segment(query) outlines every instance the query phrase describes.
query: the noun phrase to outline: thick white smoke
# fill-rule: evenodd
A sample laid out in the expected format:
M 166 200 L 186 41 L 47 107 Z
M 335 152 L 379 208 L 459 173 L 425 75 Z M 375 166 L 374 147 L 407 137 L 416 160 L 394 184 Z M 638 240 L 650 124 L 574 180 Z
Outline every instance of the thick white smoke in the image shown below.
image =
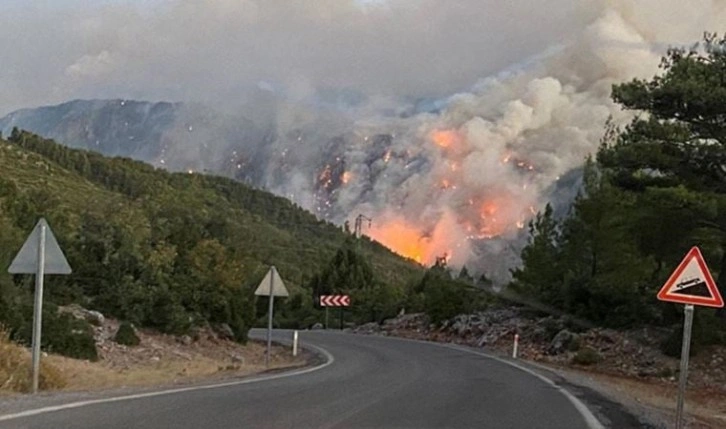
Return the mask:
M 351 218 L 361 213 L 375 218 L 369 234 L 407 255 L 429 263 L 437 256 L 448 255 L 454 265 L 472 264 L 504 279 L 516 249 L 505 244 L 516 237 L 532 214 L 548 201 L 546 192 L 567 172 L 581 165 L 586 157 L 596 149 L 608 118 L 623 123 L 629 117 L 609 99 L 612 84 L 635 78 L 649 78 L 658 72 L 659 60 L 669 46 L 694 43 L 705 30 L 718 30 L 726 17 L 723 2 L 606 1 L 600 3 L 596 17 L 569 38 L 568 42 L 554 46 L 540 57 L 477 83 L 472 90 L 446 99 L 443 110 L 433 113 L 422 113 L 403 119 L 361 120 L 341 151 L 327 161 L 335 165 L 344 162 L 342 169 L 333 167 L 333 175 L 345 173 L 340 183 L 333 183 L 334 192 L 324 192 L 324 198 L 316 200 L 320 211 L 327 211 L 326 198 L 331 198 L 339 216 Z M 280 186 L 281 193 L 307 195 L 313 191 L 309 184 L 300 190 L 295 182 Z M 376 146 L 374 135 L 389 134 L 394 137 L 381 148 Z M 330 174 L 318 177 L 319 182 L 331 181 Z M 488 243 L 478 239 L 500 238 Z M 371 163 L 370 156 L 377 153 L 377 158 Z
M 371 2 L 332 0 L 293 2 L 278 0 L 214 1 L 176 0 L 141 9 L 121 5 L 48 12 L 24 6 L 0 11 L 0 48 L 6 54 L 0 76 L 0 110 L 79 97 L 115 97 L 203 101 L 231 106 L 232 118 L 242 115 L 253 120 L 238 145 L 219 147 L 227 160 L 259 183 L 341 223 L 363 213 L 375 220 L 365 232 L 407 255 L 428 262 L 446 253 L 455 265 L 472 262 L 502 279 L 517 251 L 509 245 L 529 217 L 547 201 L 547 191 L 596 148 L 608 116 L 622 122 L 628 119 L 610 100 L 611 84 L 657 73 L 659 60 L 669 46 L 694 43 L 704 31 L 719 31 L 726 20 L 726 0 L 552 0 L 509 2 L 490 0 L 390 0 Z M 167 136 L 170 147 L 181 159 L 193 161 L 202 150 L 186 128 Z M 253 94 L 256 98 L 240 111 L 239 104 Z

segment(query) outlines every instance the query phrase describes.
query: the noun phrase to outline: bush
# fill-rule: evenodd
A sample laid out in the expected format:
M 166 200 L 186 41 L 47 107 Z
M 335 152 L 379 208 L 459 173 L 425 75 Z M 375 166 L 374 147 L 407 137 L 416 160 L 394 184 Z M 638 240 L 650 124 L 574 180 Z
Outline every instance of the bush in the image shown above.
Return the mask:
M 135 331 L 134 327 L 130 323 L 126 322 L 122 322 L 119 327 L 114 337 L 114 341 L 119 344 L 129 346 L 135 346 L 140 344 L 140 340 Z
M 75 319 L 71 314 L 64 314 L 58 315 L 56 311 L 56 316 L 46 322 L 44 318 L 42 337 L 42 342 L 48 352 L 60 354 L 69 357 L 77 359 L 83 359 L 94 361 L 98 360 L 98 355 L 90 324 L 84 320 Z
M 594 349 L 590 347 L 583 347 L 577 352 L 573 358 L 573 363 L 580 365 L 586 366 L 598 363 L 601 359 L 599 353 Z
M 469 288 L 462 284 L 451 279 L 446 271 L 438 267 L 430 268 L 415 290 L 420 290 L 423 295 L 423 311 L 428 314 L 434 324 L 439 325 L 446 320 L 450 319 L 458 315 L 470 312 L 477 304 L 477 297 Z
M 575 352 L 580 350 L 582 346 L 582 339 L 578 336 L 573 336 L 566 346 L 567 350 L 571 352 Z
M 84 359 L 92 361 L 98 360 L 98 356 L 92 329 L 87 321 L 78 319 L 67 313 L 59 314 L 56 305 L 49 303 L 43 307 L 41 341 L 41 348 L 46 351 L 77 359 Z M 32 316 L 22 321 L 13 334 L 12 339 L 30 347 L 32 341 Z M 32 315 L 32 304 L 28 304 L 22 311 L 27 314 Z

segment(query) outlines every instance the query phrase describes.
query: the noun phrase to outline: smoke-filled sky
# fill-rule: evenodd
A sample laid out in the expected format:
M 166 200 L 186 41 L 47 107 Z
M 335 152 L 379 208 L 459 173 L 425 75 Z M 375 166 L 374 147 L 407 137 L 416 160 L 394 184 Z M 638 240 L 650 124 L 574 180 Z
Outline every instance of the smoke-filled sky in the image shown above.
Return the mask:
M 123 98 L 202 102 L 231 109 L 249 99 L 256 87 L 272 91 L 288 104 L 274 113 L 279 139 L 269 145 L 276 154 L 270 163 L 267 186 L 315 211 L 327 204 L 346 216 L 364 212 L 376 220 L 369 234 L 401 252 L 426 262 L 446 252 L 455 264 L 484 259 L 470 241 L 515 234 L 548 198 L 547 191 L 597 147 L 607 117 L 623 122 L 628 118 L 609 99 L 612 84 L 638 77 L 647 78 L 658 72 L 658 60 L 669 46 L 695 43 L 705 31 L 726 31 L 726 0 L 548 0 L 526 1 L 476 0 L 157 0 L 150 2 L 122 0 L 83 3 L 79 0 L 12 2 L 0 7 L 0 114 L 18 108 L 59 102 L 74 98 Z M 320 94 L 341 91 L 357 104 L 340 118 L 312 113 Z M 507 265 L 495 256 L 505 252 L 491 241 L 485 269 Z M 411 109 L 414 100 L 437 100 L 435 109 Z M 328 147 L 330 138 L 342 135 L 340 147 Z M 392 140 L 375 140 L 380 135 L 392 136 Z
M 302 98 L 319 88 L 352 88 L 366 95 L 405 96 L 443 96 L 466 88 L 483 76 L 542 52 L 546 48 L 567 40 L 592 18 L 594 11 L 577 0 L 500 1 L 496 0 L 396 0 L 374 1 L 346 0 L 155 0 L 150 2 L 126 0 L 23 0 L 0 1 L 0 52 L 4 53 L 0 73 L 0 115 L 17 108 L 65 101 L 70 98 L 126 98 L 206 101 L 242 97 L 250 87 L 266 82 L 293 98 Z

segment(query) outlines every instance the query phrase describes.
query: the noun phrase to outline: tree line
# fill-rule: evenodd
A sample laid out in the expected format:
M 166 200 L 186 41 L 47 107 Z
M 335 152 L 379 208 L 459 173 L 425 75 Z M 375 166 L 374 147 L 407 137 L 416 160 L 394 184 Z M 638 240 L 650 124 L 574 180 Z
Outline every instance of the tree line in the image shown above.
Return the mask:
M 678 325 L 682 320 L 682 305 L 660 303 L 655 295 L 691 246 L 699 245 L 715 276 L 722 295 L 726 295 L 726 39 L 707 33 L 702 42 L 690 49 L 672 48 L 662 60 L 660 74 L 649 80 L 637 80 L 613 86 L 612 99 L 624 108 L 634 112 L 633 120 L 623 128 L 608 124 L 602 143 L 594 158 L 588 160 L 584 168 L 582 189 L 565 218 L 556 218 L 551 207 L 547 206 L 529 225 L 530 239 L 522 254 L 523 267 L 513 271 L 512 289 L 534 296 L 554 307 L 606 326 L 625 328 L 645 325 L 674 326 L 674 336 L 680 335 Z M 698 344 L 726 343 L 724 312 L 700 307 L 696 313 L 695 337 Z

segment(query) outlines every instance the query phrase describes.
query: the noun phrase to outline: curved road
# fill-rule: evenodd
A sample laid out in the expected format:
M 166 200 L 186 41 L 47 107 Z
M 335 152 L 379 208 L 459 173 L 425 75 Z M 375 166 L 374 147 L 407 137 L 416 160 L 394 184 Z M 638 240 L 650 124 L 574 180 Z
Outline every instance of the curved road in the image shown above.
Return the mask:
M 203 389 L 184 389 L 180 392 L 109 402 L 104 402 L 0 421 L 1 428 L 93 428 L 116 429 L 139 428 L 157 429 L 162 428 L 403 428 L 545 428 L 560 429 L 592 427 L 570 399 L 551 383 L 500 361 L 460 349 L 427 343 L 330 332 L 306 332 L 300 334 L 302 343 L 321 347 L 335 357 L 333 361 L 319 369 L 296 375 Z

